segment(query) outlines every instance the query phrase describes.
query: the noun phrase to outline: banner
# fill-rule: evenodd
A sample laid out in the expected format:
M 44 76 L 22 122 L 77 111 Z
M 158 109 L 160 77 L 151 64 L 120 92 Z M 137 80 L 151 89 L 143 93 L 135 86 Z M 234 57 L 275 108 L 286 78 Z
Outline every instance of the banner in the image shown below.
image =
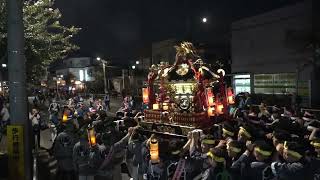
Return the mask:
M 8 164 L 9 168 L 9 179 L 22 180 L 25 178 L 24 171 L 24 141 L 23 126 L 19 125 L 9 125 L 7 128 L 7 135 L 8 141 L 7 139 L 8 151 L 8 156 L 9 160 Z

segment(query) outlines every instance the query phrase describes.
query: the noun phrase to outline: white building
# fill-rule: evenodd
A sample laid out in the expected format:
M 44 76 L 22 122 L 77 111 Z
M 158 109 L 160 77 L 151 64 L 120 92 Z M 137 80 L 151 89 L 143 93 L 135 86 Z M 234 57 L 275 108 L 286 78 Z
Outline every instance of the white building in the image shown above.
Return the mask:
M 301 3 L 278 9 L 259 15 L 237 21 L 232 23 L 232 38 L 231 43 L 232 59 L 231 70 L 233 75 L 233 82 L 236 93 L 244 91 L 259 94 L 291 94 L 296 92 L 303 97 L 305 104 L 310 105 L 313 86 L 312 77 L 312 69 L 308 62 L 313 53 L 305 47 L 311 42 L 310 37 L 312 33 L 312 1 L 308 0 Z
M 62 64 L 57 68 L 56 69 L 56 75 L 60 75 L 67 76 L 70 74 L 74 75 L 75 81 L 78 81 L 84 82 L 89 81 L 93 81 L 95 80 L 93 74 L 95 68 L 93 64 L 93 59 L 88 57 L 80 57 L 78 58 L 70 58 L 63 60 Z

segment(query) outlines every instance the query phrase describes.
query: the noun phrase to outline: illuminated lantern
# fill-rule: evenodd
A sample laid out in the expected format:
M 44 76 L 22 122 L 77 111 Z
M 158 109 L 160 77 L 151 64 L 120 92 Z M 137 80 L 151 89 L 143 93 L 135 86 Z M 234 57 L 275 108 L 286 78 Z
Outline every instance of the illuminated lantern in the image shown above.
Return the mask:
M 62 118 L 62 122 L 65 123 L 68 121 L 68 117 L 67 114 L 64 114 Z
M 227 91 L 227 98 L 228 104 L 234 104 L 235 103 L 234 99 L 234 95 L 231 88 L 228 88 Z
M 163 103 L 162 109 L 165 111 L 167 111 L 169 108 L 168 103 Z
M 223 114 L 223 110 L 224 108 L 223 104 L 217 104 L 216 111 L 217 114 Z
M 209 117 L 214 116 L 215 116 L 215 108 L 213 107 L 208 107 L 208 111 L 207 109 L 208 115 Z
M 94 128 L 88 128 L 87 132 L 88 134 L 88 140 L 91 147 L 92 147 L 96 146 L 97 142 L 96 141 L 96 136 Z
M 150 158 L 152 163 L 158 163 L 159 161 L 159 145 L 157 139 L 153 138 L 152 140 L 151 138 L 150 145 Z
M 149 102 L 149 93 L 148 88 L 142 88 L 142 90 L 143 96 L 142 94 L 143 98 L 143 102 L 144 104 L 148 104 Z
M 215 102 L 214 104 L 214 95 L 212 91 L 212 89 L 213 88 L 210 87 L 206 88 L 206 91 L 207 103 L 209 107 L 214 106 Z
M 153 104 L 153 110 L 159 110 L 159 104 Z

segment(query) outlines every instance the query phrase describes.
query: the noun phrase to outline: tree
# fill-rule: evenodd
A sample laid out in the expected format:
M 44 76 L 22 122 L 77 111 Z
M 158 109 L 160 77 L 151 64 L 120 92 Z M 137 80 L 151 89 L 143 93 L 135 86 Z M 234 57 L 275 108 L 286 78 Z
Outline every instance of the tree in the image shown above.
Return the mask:
M 104 78 L 103 71 L 99 70 L 96 70 L 94 73 L 94 81 L 88 82 L 86 82 L 87 90 L 87 92 L 92 93 L 104 93 L 104 83 L 100 83 L 104 81 Z
M 78 33 L 80 29 L 73 26 L 67 27 L 60 24 L 61 14 L 59 9 L 53 9 L 54 0 L 27 0 L 24 2 L 23 13 L 24 17 L 23 17 L 25 29 L 25 53 L 27 60 L 26 64 L 27 66 L 27 82 L 33 82 L 40 81 L 45 74 L 46 67 L 55 60 L 60 60 L 66 57 L 71 52 L 78 50 L 80 48 L 72 43 L 71 38 Z M 6 56 L 7 32 L 6 0 L 0 0 L 0 59 Z

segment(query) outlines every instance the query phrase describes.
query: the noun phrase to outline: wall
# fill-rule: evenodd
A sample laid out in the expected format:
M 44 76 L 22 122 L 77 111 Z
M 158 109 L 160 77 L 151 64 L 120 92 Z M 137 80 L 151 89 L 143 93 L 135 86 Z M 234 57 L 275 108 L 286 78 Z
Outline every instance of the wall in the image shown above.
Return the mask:
M 176 52 L 174 46 L 177 45 L 177 41 L 173 39 L 171 39 L 167 40 L 158 42 L 152 44 L 152 64 L 158 64 L 162 61 L 168 62 L 171 64 L 175 62 L 175 56 Z
M 83 67 L 90 66 L 92 65 L 91 60 L 91 58 L 89 57 L 80 57 L 78 58 L 69 58 L 64 60 L 64 65 L 68 67 Z
M 75 80 L 80 81 L 93 81 L 95 80 L 93 76 L 94 68 L 95 67 L 86 67 L 84 68 L 69 68 L 57 70 L 56 73 L 58 75 L 62 75 L 66 76 L 70 73 L 74 75 L 75 76 Z M 80 79 L 80 70 L 82 70 L 83 74 L 81 77 L 83 79 Z
M 311 31 L 312 24 L 311 21 L 311 1 L 305 1 L 307 2 L 296 4 L 296 5 L 279 9 L 260 15 L 245 19 L 232 23 L 232 41 L 231 39 L 232 63 L 231 67 L 233 73 L 243 72 L 262 73 L 295 72 L 296 72 L 296 67 L 302 62 L 307 60 L 310 56 L 310 52 L 299 50 L 306 42 L 307 36 Z M 310 77 L 304 77 L 304 79 L 308 79 Z M 310 74 L 304 73 L 308 76 Z

